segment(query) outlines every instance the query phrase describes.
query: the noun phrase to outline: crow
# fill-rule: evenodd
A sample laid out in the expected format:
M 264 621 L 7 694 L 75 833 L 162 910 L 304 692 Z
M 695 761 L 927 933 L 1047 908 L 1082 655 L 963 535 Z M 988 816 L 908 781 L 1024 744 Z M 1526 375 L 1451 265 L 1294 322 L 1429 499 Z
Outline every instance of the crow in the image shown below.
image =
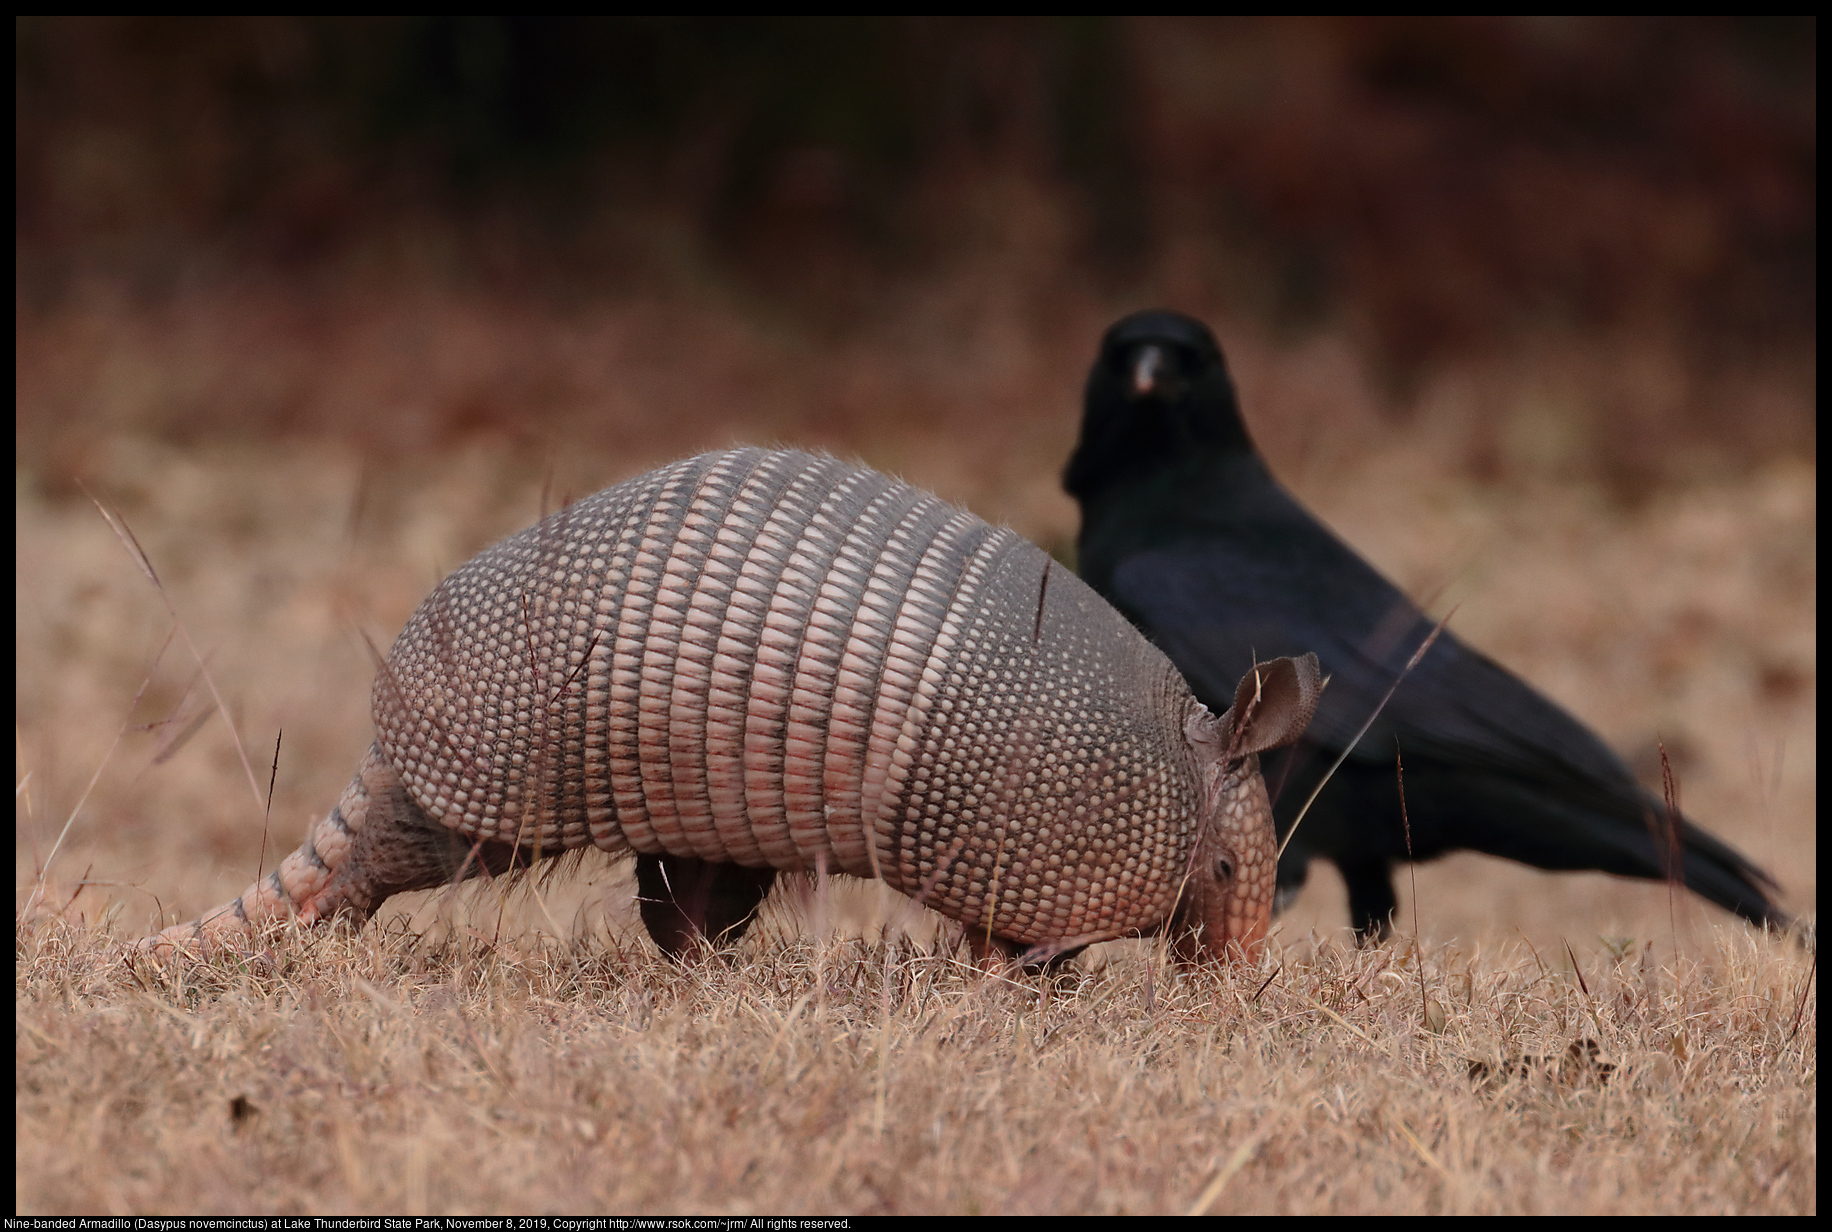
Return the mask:
M 1223 353 L 1203 323 L 1175 312 L 1151 311 L 1125 317 L 1108 330 L 1087 383 L 1081 438 L 1064 472 L 1064 486 L 1082 507 L 1077 570 L 1175 662 L 1199 699 L 1217 712 L 1231 703 L 1233 685 L 1256 660 L 1315 651 L 1331 680 L 1304 741 L 1264 758 L 1280 838 L 1291 835 L 1277 871 L 1281 907 L 1303 886 L 1313 857 L 1335 863 L 1348 887 L 1350 920 L 1363 941 L 1387 936 L 1395 906 L 1394 865 L 1469 849 L 1552 870 L 1597 870 L 1628 877 L 1678 880 L 1710 901 L 1764 926 L 1786 927 L 1773 877 L 1646 791 L 1597 735 L 1525 683 L 1445 629 L 1403 680 L 1401 671 L 1436 628 L 1401 592 L 1315 518 L 1271 474 L 1245 431 Z M 1295 817 L 1351 742 L 1354 746 L 1292 834 Z M 1355 736 L 1392 688 L 1392 697 L 1359 741 Z

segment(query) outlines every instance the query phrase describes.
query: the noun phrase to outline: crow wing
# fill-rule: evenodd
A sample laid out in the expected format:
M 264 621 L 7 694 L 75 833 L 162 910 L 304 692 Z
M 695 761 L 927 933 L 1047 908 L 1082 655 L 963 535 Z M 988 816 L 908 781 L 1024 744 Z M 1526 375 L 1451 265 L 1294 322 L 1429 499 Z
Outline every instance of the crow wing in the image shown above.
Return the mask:
M 1121 561 L 1112 575 L 1113 600 L 1166 652 L 1210 708 L 1228 705 L 1232 686 L 1256 658 L 1316 651 L 1330 680 L 1308 735 L 1334 756 L 1346 748 L 1435 626 L 1409 600 L 1351 551 L 1332 538 L 1295 553 L 1246 550 L 1239 541 L 1189 543 L 1147 551 Z M 1638 798 L 1640 793 L 1621 761 L 1586 728 L 1516 677 L 1445 630 L 1403 681 L 1352 755 L 1356 760 L 1389 763 L 1396 747 L 1472 769 L 1515 776 L 1580 794 Z
M 1308 540 L 1295 552 L 1286 535 L 1246 535 L 1148 550 L 1121 560 L 1112 572 L 1110 598 L 1165 651 L 1212 710 L 1230 704 L 1232 686 L 1255 660 L 1314 651 L 1330 679 L 1307 737 L 1332 760 L 1353 740 L 1435 625 L 1355 553 L 1312 523 Z M 1444 631 L 1403 681 L 1349 757 L 1352 764 L 1389 767 L 1396 748 L 1469 773 L 1494 776 L 1494 787 L 1519 801 L 1513 813 L 1465 819 L 1465 845 L 1548 867 L 1598 867 L 1633 875 L 1660 877 L 1660 857 L 1646 823 L 1664 807 L 1637 784 L 1624 764 L 1587 728 L 1502 667 Z M 1685 881 L 1709 898 L 1752 919 L 1785 920 L 1766 895 L 1773 878 L 1714 836 L 1681 819 Z

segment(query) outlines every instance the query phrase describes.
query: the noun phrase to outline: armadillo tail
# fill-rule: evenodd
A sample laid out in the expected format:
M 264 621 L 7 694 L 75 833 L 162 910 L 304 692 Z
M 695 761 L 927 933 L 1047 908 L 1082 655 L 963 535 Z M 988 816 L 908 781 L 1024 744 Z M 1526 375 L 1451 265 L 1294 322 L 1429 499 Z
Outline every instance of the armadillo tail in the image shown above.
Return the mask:
M 294 917 L 309 925 L 343 914 L 359 925 L 391 894 L 461 881 L 482 872 L 500 873 L 514 864 L 515 849 L 508 843 L 471 841 L 429 819 L 409 795 L 379 745 L 372 744 L 336 807 L 314 824 L 299 847 L 232 901 L 191 922 L 170 927 L 140 943 L 141 949 L 163 955 L 182 949 L 194 952 L 252 934 L 268 922 Z

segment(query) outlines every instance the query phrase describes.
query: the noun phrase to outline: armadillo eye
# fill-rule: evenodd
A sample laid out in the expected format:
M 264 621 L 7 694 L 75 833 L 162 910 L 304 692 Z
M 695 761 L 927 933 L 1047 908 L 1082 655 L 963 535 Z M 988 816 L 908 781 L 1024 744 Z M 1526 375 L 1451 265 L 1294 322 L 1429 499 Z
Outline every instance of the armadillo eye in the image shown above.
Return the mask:
M 1235 870 L 1233 862 L 1226 856 L 1216 858 L 1214 865 L 1214 871 L 1216 879 L 1223 882 L 1232 881 Z

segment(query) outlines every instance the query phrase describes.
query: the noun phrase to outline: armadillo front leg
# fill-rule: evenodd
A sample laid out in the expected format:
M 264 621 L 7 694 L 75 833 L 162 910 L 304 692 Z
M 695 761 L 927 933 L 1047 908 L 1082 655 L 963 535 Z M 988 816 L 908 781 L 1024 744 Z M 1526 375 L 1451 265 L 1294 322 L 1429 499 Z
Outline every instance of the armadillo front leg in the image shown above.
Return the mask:
M 191 942 L 219 942 L 250 933 L 267 921 L 294 915 L 307 924 L 344 913 L 359 925 L 392 894 L 462 881 L 483 872 L 500 873 L 511 867 L 518 852 L 510 843 L 473 841 L 430 820 L 412 799 L 381 749 L 373 743 L 337 806 L 314 825 L 298 849 L 236 899 L 191 923 L 173 926 L 141 944 L 161 954 Z
M 639 911 L 649 935 L 664 952 L 672 957 L 688 956 L 706 945 L 719 946 L 733 944 L 745 933 L 778 874 L 771 868 L 751 868 L 729 863 L 713 863 L 694 858 L 663 854 L 638 856 L 636 869 Z

